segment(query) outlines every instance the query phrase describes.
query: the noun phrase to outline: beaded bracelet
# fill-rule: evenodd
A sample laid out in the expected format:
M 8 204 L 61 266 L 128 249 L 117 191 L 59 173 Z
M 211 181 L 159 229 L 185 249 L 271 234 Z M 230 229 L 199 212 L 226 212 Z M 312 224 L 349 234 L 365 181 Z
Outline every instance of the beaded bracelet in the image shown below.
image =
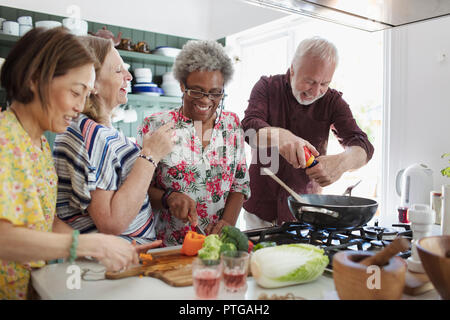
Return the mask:
M 142 154 L 140 154 L 137 156 L 147 160 L 151 163 L 152 163 L 155 168 L 157 167 L 157 165 L 151 156 L 146 156 Z
M 76 252 L 78 246 L 78 242 L 79 230 L 74 230 L 72 234 L 72 243 L 70 248 L 70 252 L 69 263 L 73 263 L 77 257 Z

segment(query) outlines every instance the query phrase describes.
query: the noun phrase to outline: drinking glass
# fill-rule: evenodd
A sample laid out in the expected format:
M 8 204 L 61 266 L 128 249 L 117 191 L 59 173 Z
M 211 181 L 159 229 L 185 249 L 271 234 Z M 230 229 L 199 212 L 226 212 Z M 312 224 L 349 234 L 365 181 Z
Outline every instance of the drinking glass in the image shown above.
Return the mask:
M 249 260 L 249 254 L 244 251 L 224 251 L 221 255 L 223 266 L 223 272 L 224 286 L 226 291 L 231 292 L 241 292 L 246 290 L 247 286 L 247 279 Z
M 199 299 L 216 299 L 218 295 L 220 286 L 222 271 L 222 262 L 219 260 L 204 260 L 199 258 L 195 258 L 192 265 L 193 285 L 196 296 Z
M 400 206 L 396 209 L 398 210 L 398 214 L 399 222 L 402 223 L 408 223 L 410 222 L 408 216 L 408 207 L 402 207 Z

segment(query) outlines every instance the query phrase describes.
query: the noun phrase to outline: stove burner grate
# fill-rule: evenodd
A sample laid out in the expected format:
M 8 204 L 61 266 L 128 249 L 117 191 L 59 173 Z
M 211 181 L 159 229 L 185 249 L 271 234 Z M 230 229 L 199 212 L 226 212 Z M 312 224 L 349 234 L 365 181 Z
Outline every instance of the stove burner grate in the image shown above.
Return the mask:
M 328 256 L 330 261 L 328 268 L 332 270 L 332 259 L 335 253 L 344 250 L 375 251 L 381 250 L 398 236 L 412 238 L 412 232 L 409 225 L 393 225 L 387 228 L 379 227 L 377 223 L 373 226 L 369 226 L 365 225 L 360 227 L 340 229 L 331 228 L 325 229 L 316 228 L 306 223 L 292 222 L 286 222 L 280 226 L 249 230 L 244 232 L 252 242 L 257 243 L 265 241 L 271 241 L 275 242 L 279 245 L 293 243 L 303 243 L 315 245 L 323 249 Z M 412 253 L 408 250 L 399 254 L 403 258 L 408 258 Z

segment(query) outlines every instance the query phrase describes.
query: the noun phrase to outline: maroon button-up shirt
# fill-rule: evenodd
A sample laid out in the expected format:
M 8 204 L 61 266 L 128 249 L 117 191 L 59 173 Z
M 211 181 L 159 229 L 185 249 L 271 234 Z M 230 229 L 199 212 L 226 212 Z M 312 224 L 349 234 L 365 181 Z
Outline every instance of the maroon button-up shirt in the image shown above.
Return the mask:
M 277 127 L 284 128 L 313 144 L 322 156 L 326 154 L 330 128 L 337 137 L 342 146 L 360 146 L 366 151 L 369 161 L 372 157 L 374 149 L 367 136 L 358 126 L 347 103 L 342 99 L 342 93 L 330 88 L 324 96 L 312 104 L 307 106 L 299 104 L 292 93 L 288 70 L 286 74 L 277 75 L 268 77 L 264 76 L 256 83 L 250 95 L 249 103 L 242 124 L 247 136 L 248 129 L 258 130 L 265 127 Z M 269 156 L 275 152 L 279 152 L 274 147 L 269 150 L 253 150 L 252 162 L 249 169 L 250 179 L 251 196 L 244 204 L 244 208 L 248 211 L 267 221 L 276 221 L 280 224 L 285 221 L 294 221 L 295 219 L 289 210 L 287 202 L 288 193 L 271 178 L 261 174 L 261 167 L 276 167 L 267 162 L 266 152 Z M 282 156 L 278 155 L 279 168 L 275 174 L 291 188 L 300 194 L 321 192 L 320 185 L 309 179 L 304 169 L 295 169 Z

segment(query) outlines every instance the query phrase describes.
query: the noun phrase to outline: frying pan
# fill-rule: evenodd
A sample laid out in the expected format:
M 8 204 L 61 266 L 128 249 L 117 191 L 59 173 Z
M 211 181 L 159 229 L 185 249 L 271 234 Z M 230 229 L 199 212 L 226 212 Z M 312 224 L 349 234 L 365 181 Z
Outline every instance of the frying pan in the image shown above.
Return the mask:
M 377 201 L 370 199 L 358 197 L 333 195 L 311 194 L 301 194 L 302 201 L 298 201 L 290 195 L 287 200 L 290 211 L 297 221 L 309 224 L 319 228 L 345 228 L 362 226 L 371 220 L 376 212 L 378 205 Z
M 263 168 L 264 173 L 272 178 L 291 194 L 287 200 L 290 211 L 296 220 L 302 223 L 306 223 L 319 228 L 343 228 L 358 227 L 363 225 L 370 221 L 376 212 L 378 204 L 375 200 L 364 198 L 351 196 L 351 190 L 361 182 L 360 181 L 346 190 L 342 196 L 336 195 L 308 194 L 299 195 L 290 188 L 271 171 L 267 168 Z

